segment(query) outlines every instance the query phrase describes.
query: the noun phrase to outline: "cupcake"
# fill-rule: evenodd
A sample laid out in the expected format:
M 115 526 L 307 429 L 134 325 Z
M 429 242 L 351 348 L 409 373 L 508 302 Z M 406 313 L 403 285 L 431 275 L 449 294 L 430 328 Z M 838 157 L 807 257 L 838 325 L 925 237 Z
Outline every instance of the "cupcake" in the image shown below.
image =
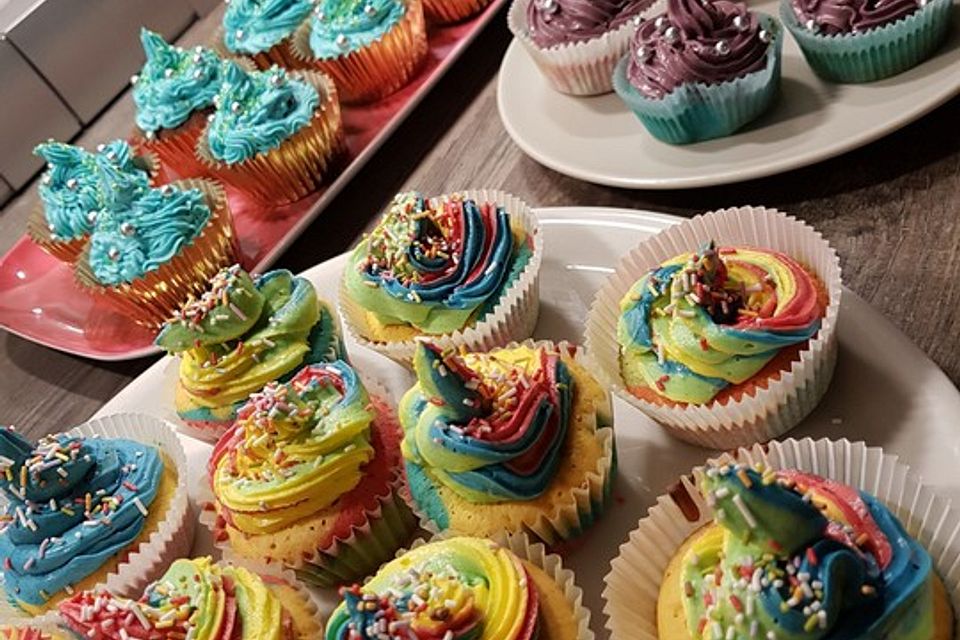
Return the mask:
M 723 0 L 668 0 L 666 13 L 641 24 L 630 42 L 629 53 L 619 61 L 613 75 L 614 90 L 655 138 L 670 144 L 686 144 L 729 135 L 757 118 L 771 106 L 779 92 L 782 42 L 782 33 L 776 21 L 766 14 L 750 12 L 745 4 Z
M 171 564 L 162 578 L 147 587 L 142 596 L 135 600 L 119 597 L 106 590 L 80 592 L 60 605 L 60 615 L 66 626 L 80 637 L 96 640 L 141 640 L 189 638 L 204 640 L 236 638 L 291 640 L 320 638 L 323 628 L 319 614 L 308 593 L 288 577 L 260 574 L 247 568 L 222 562 L 216 563 L 208 556 L 194 559 L 179 559 Z
M 432 344 L 420 343 L 414 362 L 417 383 L 403 397 L 398 409 L 404 434 L 402 445 L 411 503 L 428 530 L 489 537 L 499 531 L 532 533 L 550 546 L 574 538 L 602 514 L 611 489 L 616 457 L 609 396 L 576 356 L 576 348 L 565 343 L 529 342 L 483 353 L 442 352 Z
M 843 83 L 871 82 L 904 72 L 929 58 L 944 41 L 951 23 L 952 0 L 782 0 L 780 9 L 781 20 L 797 41 L 807 61 L 816 73 L 826 80 Z
M 314 14 L 296 31 L 290 48 L 299 65 L 308 68 L 317 68 L 332 77 L 343 102 L 349 104 L 373 102 L 392 94 L 410 81 L 427 57 L 428 44 L 421 0 L 318 0 Z
M 296 66 L 288 49 L 290 37 L 310 14 L 315 4 L 314 0 L 233 0 L 227 4 L 222 23 L 222 41 L 227 53 L 250 57 L 260 69 L 268 69 L 275 64 L 290 68 Z
M 155 343 L 169 353 L 181 355 L 175 401 L 177 413 L 194 435 L 215 442 L 232 424 L 250 394 L 261 389 L 267 383 L 289 377 L 305 365 L 345 358 L 345 352 L 337 321 L 331 309 L 317 298 L 316 291 L 310 282 L 285 270 L 275 270 L 253 279 L 236 264 L 221 271 L 212 278 L 206 291 L 197 298 L 189 297 L 162 328 Z
M 375 229 L 358 244 L 347 263 L 341 285 L 340 306 L 346 325 L 361 344 L 407 365 L 412 360 L 418 338 L 427 337 L 445 346 L 466 346 L 472 349 L 487 349 L 531 336 L 539 312 L 538 275 L 542 252 L 542 240 L 537 219 L 527 205 L 515 197 L 500 192 L 470 191 L 428 199 L 414 192 L 396 195 Z
M 490 4 L 493 0 L 423 0 L 423 10 L 427 21 L 432 24 L 448 24 L 460 22 L 478 14 Z
M 28 221 L 28 232 L 32 240 L 50 254 L 65 262 L 74 263 L 86 244 L 99 212 L 104 206 L 107 199 L 104 189 L 101 166 L 107 165 L 129 177 L 138 187 L 145 188 L 157 180 L 159 165 L 151 155 L 137 156 L 128 143 L 120 139 L 98 146 L 96 152 L 90 152 L 80 147 L 52 141 L 38 145 L 33 152 L 47 162 L 47 168 L 37 188 L 41 203 L 33 211 Z
M 0 625 L 0 640 L 71 640 L 63 630 L 59 629 L 55 619 L 50 615 L 42 618 L 35 618 L 28 621 L 10 623 L 7 621 Z
M 614 559 L 605 594 L 612 638 L 656 638 L 674 640 L 709 638 L 764 638 L 831 639 L 918 638 L 944 640 L 954 639 L 954 618 L 948 588 L 956 598 L 956 576 L 950 576 L 957 543 L 934 542 L 945 508 L 925 526 L 922 513 L 912 512 L 911 495 L 903 496 L 905 472 L 895 461 L 867 455 L 863 444 L 805 440 L 778 444 L 766 463 L 760 449 L 715 461 L 695 471 L 697 489 L 688 481 L 653 508 Z M 790 466 L 779 454 L 791 447 L 798 458 L 814 452 L 831 472 L 829 478 Z M 886 500 L 859 486 L 839 481 L 838 477 L 877 479 L 884 475 Z M 840 456 L 852 454 L 847 463 L 866 465 L 857 473 L 840 460 Z M 953 525 L 939 537 L 946 538 Z
M 747 207 L 708 214 L 660 233 L 624 259 L 595 301 L 587 324 L 587 346 L 603 379 L 615 387 L 624 398 L 683 440 L 711 447 L 726 448 L 777 437 L 800 422 L 820 400 L 832 375 L 836 347 L 835 326 L 841 288 L 836 254 L 813 229 L 778 212 Z
M 207 283 L 220 269 L 236 262 L 239 253 L 232 219 L 223 188 L 211 181 L 189 180 L 169 184 L 159 188 L 147 188 L 125 174 L 108 171 L 107 204 L 98 215 L 89 243 L 76 264 L 76 278 L 82 289 L 104 300 L 138 324 L 153 329 L 158 329 L 188 295 L 202 292 Z
M 214 101 L 223 80 L 223 61 L 214 53 L 201 47 L 188 51 L 167 43 L 160 35 L 143 28 L 140 34 L 146 61 L 140 73 L 131 77 L 133 98 L 136 106 L 136 131 L 140 147 L 154 154 L 169 168 L 184 178 L 202 175 L 203 169 L 197 161 L 194 149 L 206 123 L 206 116 L 212 112 Z
M 252 396 L 238 414 L 236 424 L 217 442 L 208 466 L 214 509 L 203 514 L 204 522 L 212 528 L 216 542 L 242 557 L 275 562 L 294 570 L 302 580 L 323 587 L 355 581 L 372 572 L 411 537 L 416 522 L 398 494 L 402 471 L 399 449 L 400 428 L 383 395 L 369 395 L 354 369 L 342 361 L 307 366 L 285 383 L 271 383 Z
M 408 640 L 412 638 L 459 640 L 533 640 L 540 637 L 555 640 L 586 640 L 594 637 L 588 627 L 590 614 L 581 604 L 582 592 L 575 584 L 572 572 L 563 569 L 559 557 L 546 554 L 542 545 L 531 545 L 522 534 L 486 539 L 471 537 L 456 537 L 423 543 L 386 564 L 366 584 L 341 589 L 342 602 L 328 621 L 325 640 Z
M 559 92 L 581 96 L 603 94 L 612 91 L 612 74 L 617 62 L 627 53 L 630 38 L 648 9 L 655 3 L 651 0 L 513 0 L 508 15 L 508 26 L 552 86 Z
M 197 143 L 196 152 L 209 173 L 226 183 L 272 206 L 294 202 L 316 191 L 334 172 L 345 150 L 344 132 L 336 89 L 326 75 L 310 71 L 287 73 L 275 67 L 268 71 L 247 73 L 233 61 L 226 63 L 223 86 L 216 99 L 218 107 Z
M 0 464 L 7 483 L 0 485 L 6 499 L 2 517 L 0 597 L 23 613 L 39 616 L 76 591 L 109 583 L 128 587 L 156 577 L 155 571 L 191 537 L 185 479 L 179 475 L 185 460 L 176 438 L 158 421 L 135 416 L 105 422 L 104 437 L 95 437 L 100 425 L 88 425 L 68 433 L 42 438 L 35 446 L 10 428 L 0 429 Z M 173 543 L 175 535 L 184 537 L 179 545 Z

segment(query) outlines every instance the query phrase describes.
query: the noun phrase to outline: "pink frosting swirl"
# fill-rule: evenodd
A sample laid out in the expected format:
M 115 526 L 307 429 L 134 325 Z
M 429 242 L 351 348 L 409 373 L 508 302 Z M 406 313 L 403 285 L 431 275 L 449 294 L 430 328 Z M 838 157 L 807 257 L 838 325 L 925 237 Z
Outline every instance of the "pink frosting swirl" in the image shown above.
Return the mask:
M 669 0 L 666 13 L 642 24 L 632 40 L 627 75 L 632 85 L 643 95 L 653 99 L 660 99 L 682 84 L 698 82 L 712 84 L 727 81 L 762 69 L 766 63 L 766 54 L 773 36 L 763 29 L 757 15 L 748 11 L 745 4 L 728 0 Z
M 800 24 L 820 34 L 831 35 L 860 32 L 890 24 L 913 13 L 919 9 L 920 5 L 917 0 L 792 0 L 791 5 Z
M 651 4 L 653 0 L 530 0 L 527 10 L 528 31 L 535 44 L 542 48 L 588 40 L 602 35 L 621 26 L 634 16 Z

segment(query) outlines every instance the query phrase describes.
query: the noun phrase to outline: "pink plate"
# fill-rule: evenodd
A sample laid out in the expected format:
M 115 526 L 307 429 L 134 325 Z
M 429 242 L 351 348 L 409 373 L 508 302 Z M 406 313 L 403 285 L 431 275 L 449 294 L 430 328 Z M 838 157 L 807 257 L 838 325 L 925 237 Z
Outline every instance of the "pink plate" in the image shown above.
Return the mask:
M 104 361 L 126 360 L 158 353 L 152 334 L 83 293 L 74 283 L 72 269 L 44 252 L 24 235 L 0 261 L 0 327 L 31 341 L 65 352 Z M 249 270 L 261 271 L 269 266 L 323 210 L 411 112 L 491 19 L 506 0 L 495 0 L 484 12 L 472 20 L 456 25 L 431 29 L 428 59 L 419 75 L 407 86 L 382 101 L 359 107 L 342 107 L 350 155 L 349 164 L 329 187 L 300 201 L 273 211 L 269 218 L 256 215 L 259 205 L 239 192 L 228 190 L 228 197 L 240 240 L 243 266 Z

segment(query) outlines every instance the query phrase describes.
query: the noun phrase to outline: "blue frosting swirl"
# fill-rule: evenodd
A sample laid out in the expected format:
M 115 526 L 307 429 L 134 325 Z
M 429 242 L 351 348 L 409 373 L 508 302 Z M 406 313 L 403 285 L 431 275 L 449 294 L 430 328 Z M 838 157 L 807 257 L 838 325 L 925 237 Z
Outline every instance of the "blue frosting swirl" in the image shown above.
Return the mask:
M 130 282 L 168 262 L 197 236 L 210 218 L 211 211 L 202 192 L 197 189 L 182 190 L 169 185 L 160 188 L 141 191 L 129 188 L 129 182 L 115 187 L 112 193 L 113 200 L 99 217 L 90 241 L 89 264 L 96 279 L 105 286 Z
M 403 18 L 406 12 L 406 4 L 401 0 L 321 0 L 316 11 L 310 19 L 309 45 L 314 55 L 320 59 L 332 59 L 367 46 L 381 38 Z
M 9 428 L 0 429 L 0 464 L 7 479 L 0 486 L 9 501 L 4 510 L 5 529 L 0 534 L 0 557 L 2 561 L 3 588 L 8 598 L 35 606 L 43 605 L 50 597 L 95 572 L 107 561 L 135 541 L 143 529 L 146 518 L 139 507 L 149 508 L 157 495 L 163 472 L 163 461 L 157 449 L 137 442 L 117 439 L 90 439 L 60 435 L 41 439 L 36 448 Z
M 209 125 L 206 134 L 210 152 L 214 158 L 230 164 L 238 163 L 276 148 L 308 124 L 320 104 L 319 92 L 307 82 L 291 78 L 278 68 L 263 72 L 248 73 L 232 62 L 228 62 L 225 73 L 225 82 L 218 96 L 219 107 Z
M 80 147 L 57 142 L 49 142 L 38 145 L 33 152 L 48 162 L 48 168 L 42 179 L 38 189 L 48 227 L 54 239 L 73 239 L 83 237 L 91 232 L 98 214 L 105 204 L 103 168 L 111 168 L 129 177 L 135 184 L 146 188 L 151 180 L 144 164 L 136 160 L 132 149 L 128 143 L 122 140 L 115 140 L 98 147 L 97 152 L 92 153 Z
M 253 54 L 266 51 L 293 33 L 296 29 L 308 16 L 314 5 L 311 0 L 232 0 L 227 6 L 223 20 L 224 34 L 224 43 L 231 52 Z
M 168 44 L 160 35 L 146 29 L 141 30 L 141 41 L 146 58 L 146 62 L 134 84 L 133 97 L 137 110 L 135 118 L 137 126 L 143 131 L 151 134 L 163 129 L 173 129 L 183 124 L 195 112 L 212 106 L 221 83 L 223 61 L 212 51 L 199 47 L 190 51 Z

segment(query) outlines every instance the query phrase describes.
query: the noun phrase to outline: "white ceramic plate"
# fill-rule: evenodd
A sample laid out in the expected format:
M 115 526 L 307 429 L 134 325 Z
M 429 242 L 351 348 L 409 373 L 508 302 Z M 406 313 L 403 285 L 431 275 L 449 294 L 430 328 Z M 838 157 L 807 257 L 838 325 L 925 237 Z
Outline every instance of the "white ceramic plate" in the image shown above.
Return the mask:
M 700 187 L 734 182 L 781 173 L 833 157 L 880 138 L 921 117 L 960 92 L 960 10 L 954 4 L 952 32 L 936 56 L 917 67 L 895 77 L 866 85 L 835 85 L 819 80 L 808 66 L 793 38 L 787 33 L 784 44 L 782 92 L 778 103 L 763 117 L 734 136 L 685 146 L 673 146 L 655 140 L 615 94 L 583 99 L 564 95 L 551 89 L 521 45 L 514 39 L 503 61 L 499 75 L 498 106 L 505 129 L 523 151 L 542 164 L 561 173 L 590 182 L 628 188 L 663 189 Z M 778 16 L 776 2 L 765 0 L 750 7 Z
M 955 472 L 960 464 L 960 447 L 955 432 L 960 420 L 960 395 L 945 375 L 915 345 L 862 300 L 848 291 L 842 306 L 839 325 L 840 353 L 835 379 L 822 405 L 790 436 L 861 439 L 899 455 L 945 496 L 960 501 L 960 483 Z M 598 208 L 556 208 L 539 210 L 547 247 L 541 273 L 542 310 L 536 338 L 579 340 L 591 299 L 619 257 L 643 239 L 680 219 L 662 214 Z M 624 401 L 615 402 L 619 471 L 612 504 L 599 524 L 587 533 L 580 547 L 569 556 L 569 565 L 576 570 L 593 615 L 592 627 L 603 637 L 600 596 L 603 576 L 622 541 L 655 500 L 680 475 L 707 459 L 709 451 L 674 441 Z M 177 423 L 172 401 L 178 361 L 164 357 L 103 407 L 98 415 L 130 411 L 148 412 Z M 348 344 L 352 361 L 365 375 L 378 377 L 396 398 L 410 385 L 410 375 L 398 365 L 374 353 Z M 345 255 L 309 269 L 304 275 L 316 285 L 321 296 L 333 302 Z M 204 470 L 211 446 L 184 436 L 192 488 L 204 481 Z M 195 553 L 209 553 L 212 547 L 205 529 L 199 528 Z M 334 593 L 316 591 L 322 606 L 334 606 Z

